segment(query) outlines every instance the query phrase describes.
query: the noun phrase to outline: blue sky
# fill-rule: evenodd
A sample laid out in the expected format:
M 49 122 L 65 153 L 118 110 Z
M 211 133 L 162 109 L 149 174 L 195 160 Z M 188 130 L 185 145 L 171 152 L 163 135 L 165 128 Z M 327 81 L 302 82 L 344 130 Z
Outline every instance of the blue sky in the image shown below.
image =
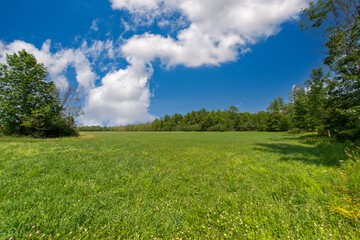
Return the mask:
M 34 54 L 39 62 L 43 62 L 49 71 L 49 80 L 53 80 L 61 91 L 68 86 L 77 87 L 81 95 L 86 114 L 78 122 L 88 125 L 117 125 L 150 121 L 165 114 L 184 113 L 203 108 L 210 110 L 224 109 L 232 105 L 237 106 L 240 110 L 254 113 L 266 109 L 270 101 L 279 95 L 286 99 L 293 85 L 300 84 L 309 76 L 312 68 L 322 64 L 321 41 L 309 32 L 301 32 L 296 24 L 300 9 L 306 6 L 308 0 L 228 0 L 224 1 L 210 0 L 89 0 L 85 1 L 75 0 L 42 0 L 32 1 L 19 0 L 3 2 L 0 18 L 0 62 L 4 62 L 6 54 L 25 49 Z

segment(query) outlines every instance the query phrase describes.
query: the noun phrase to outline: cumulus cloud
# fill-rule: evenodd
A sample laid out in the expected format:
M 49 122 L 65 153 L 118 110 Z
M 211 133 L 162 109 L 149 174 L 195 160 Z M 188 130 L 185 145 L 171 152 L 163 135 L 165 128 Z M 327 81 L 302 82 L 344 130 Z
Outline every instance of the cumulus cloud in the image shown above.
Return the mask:
M 254 44 L 260 39 L 264 39 L 278 32 L 282 23 L 290 19 L 296 18 L 301 8 L 305 6 L 307 0 L 169 0 L 110 0 L 114 9 L 126 10 L 131 13 L 133 26 L 128 26 L 129 29 L 136 29 L 136 25 L 150 25 L 157 21 L 157 25 L 163 28 L 169 25 L 174 25 L 184 29 L 177 31 L 176 38 L 148 33 L 136 35 L 127 40 L 121 48 L 122 53 L 130 65 L 125 69 L 112 72 L 106 75 L 101 81 L 102 85 L 91 90 L 85 109 L 88 113 L 83 120 L 86 124 L 105 124 L 114 125 L 131 123 L 136 120 L 141 121 L 147 121 L 154 118 L 147 112 L 150 102 L 150 97 L 148 81 L 151 76 L 149 67 L 154 59 L 159 58 L 166 67 L 170 67 L 181 64 L 190 67 L 197 67 L 203 65 L 218 65 L 225 62 L 237 60 L 239 54 L 247 52 L 250 45 Z
M 90 125 L 121 125 L 135 122 L 150 121 L 155 118 L 147 112 L 150 102 L 150 94 L 147 82 L 152 73 L 151 68 L 147 67 L 145 61 L 133 61 L 126 69 L 110 72 L 102 79 L 100 87 L 95 87 L 95 81 L 98 77 L 94 72 L 94 65 L 106 59 L 115 59 L 119 56 L 120 52 L 111 41 L 94 41 L 91 43 L 85 42 L 77 49 L 62 49 L 54 53 L 51 52 L 51 41 L 45 41 L 40 49 L 31 44 L 21 41 L 15 41 L 9 44 L 6 44 L 0 41 L 0 63 L 5 63 L 6 59 L 6 54 L 11 54 L 24 49 L 30 53 L 34 54 L 39 63 L 43 63 L 47 69 L 49 74 L 49 80 L 53 80 L 59 90 L 65 90 L 69 85 L 66 73 L 69 68 L 73 68 L 76 74 L 76 78 L 81 94 L 84 98 L 86 104 L 84 108 L 85 114 L 80 120 L 83 124 Z
M 48 71 L 50 80 L 55 82 L 56 86 L 61 90 L 66 89 L 69 85 L 67 78 L 65 76 L 66 72 L 69 67 L 73 67 L 75 69 L 76 77 L 79 87 L 87 91 L 94 87 L 94 82 L 96 78 L 96 74 L 92 70 L 90 62 L 81 49 L 63 49 L 55 53 L 50 53 L 51 44 L 51 40 L 46 40 L 40 49 L 37 48 L 32 44 L 21 41 L 15 41 L 9 44 L 6 44 L 0 41 L 0 62 L 4 63 L 6 60 L 6 54 L 11 54 L 20 51 L 24 49 L 30 53 L 34 54 L 39 63 L 43 63 Z
M 148 81 L 152 74 L 151 64 L 156 59 L 160 59 L 163 65 L 167 67 L 182 65 L 190 67 L 196 67 L 204 65 L 219 65 L 226 62 L 237 60 L 240 54 L 247 52 L 253 44 L 279 32 L 282 23 L 297 18 L 299 11 L 306 6 L 308 0 L 165 0 L 110 0 L 113 9 L 126 11 L 130 13 L 131 19 L 121 20 L 127 31 L 135 31 L 139 24 L 143 26 L 154 24 L 163 29 L 170 29 L 175 36 L 152 34 L 151 32 L 135 35 L 126 40 L 122 39 L 119 44 L 123 46 L 116 45 L 111 41 L 94 41 L 90 43 L 84 41 L 78 49 L 63 49 L 55 53 L 50 52 L 50 41 L 46 41 L 41 49 L 37 49 L 32 45 L 19 40 L 7 45 L 0 41 L 0 61 L 4 60 L 5 54 L 24 49 L 34 54 L 48 69 L 50 79 L 54 81 L 59 88 L 65 88 L 69 85 L 65 75 L 67 67 L 74 67 L 76 74 L 76 78 L 81 88 L 85 89 L 86 98 L 84 110 L 86 114 L 81 120 L 85 125 L 119 125 L 137 122 L 151 121 L 154 117 L 148 113 L 151 95 L 149 89 Z M 101 85 L 96 87 L 95 82 L 97 77 L 93 70 L 94 64 L 101 65 L 104 59 L 115 61 L 120 58 L 126 58 L 128 65 L 125 69 L 112 70 L 101 79 Z M 97 20 L 93 20 L 91 29 L 98 31 Z
M 201 32 L 195 25 L 178 35 L 179 39 L 178 42 L 170 37 L 165 38 L 159 35 L 147 34 L 132 37 L 122 48 L 124 54 L 130 62 L 133 57 L 135 57 L 150 62 L 155 58 L 160 58 L 165 65 L 170 66 L 181 64 L 191 67 L 197 67 L 205 64 L 208 65 L 217 65 L 220 63 L 235 60 L 238 54 L 235 48 L 236 44 L 244 41 L 238 36 L 234 35 L 225 37 L 226 39 L 219 38 L 218 42 L 214 44 L 214 39 L 210 36 Z
M 148 108 L 150 104 L 150 93 L 148 84 L 148 80 L 153 71 L 147 67 L 143 61 L 134 61 L 125 69 L 108 73 L 102 80 L 102 84 L 100 87 L 92 89 L 89 95 L 87 104 L 84 109 L 87 114 L 82 118 L 82 122 L 86 125 L 122 125 L 132 123 L 138 121 L 150 121 L 155 118 L 148 113 Z
M 189 27 L 178 32 L 176 39 L 147 33 L 131 37 L 123 47 L 124 54 L 129 58 L 133 57 L 142 58 L 148 61 L 159 58 L 168 66 L 180 64 L 187 66 L 196 67 L 202 65 L 218 65 L 225 62 L 237 60 L 239 53 L 248 51 L 250 45 L 255 44 L 259 39 L 263 39 L 275 34 L 280 30 L 280 25 L 287 20 L 296 18 L 301 8 L 306 6 L 308 0 L 226 0 L 222 1 L 214 0 L 154 0 L 150 1 L 140 0 L 111 0 L 113 9 L 126 9 L 135 16 L 141 16 L 145 14 L 151 14 L 155 17 L 161 16 L 162 12 L 166 18 L 169 12 L 180 12 L 189 22 Z M 166 23 L 166 19 L 161 19 L 159 23 Z

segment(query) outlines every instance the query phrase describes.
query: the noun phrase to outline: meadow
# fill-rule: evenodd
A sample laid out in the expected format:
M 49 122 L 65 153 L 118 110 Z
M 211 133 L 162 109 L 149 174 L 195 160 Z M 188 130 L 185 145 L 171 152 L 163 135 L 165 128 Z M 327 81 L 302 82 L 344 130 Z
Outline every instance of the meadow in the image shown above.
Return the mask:
M 293 239 L 360 239 L 360 164 L 348 158 L 344 150 L 350 143 L 329 142 L 325 139 L 284 133 L 244 132 L 203 133 L 189 132 L 97 132 L 84 134 L 79 138 L 43 139 L 0 137 L 0 239 Z

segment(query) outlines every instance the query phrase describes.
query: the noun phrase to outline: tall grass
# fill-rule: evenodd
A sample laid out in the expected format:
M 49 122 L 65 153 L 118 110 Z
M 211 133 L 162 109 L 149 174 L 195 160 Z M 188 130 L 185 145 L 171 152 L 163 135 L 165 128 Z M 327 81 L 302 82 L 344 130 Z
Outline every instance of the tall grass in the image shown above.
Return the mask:
M 360 239 L 359 216 L 359 164 L 349 159 L 344 150 L 348 145 L 337 143 L 329 143 L 322 139 L 299 138 L 295 135 L 280 133 L 188 133 L 174 132 L 170 133 L 109 132 L 105 133 L 91 133 L 92 137 L 43 140 L 24 138 L 17 139 L 5 137 L 0 138 L 0 239 L 44 238 L 69 239 L 150 239 L 289 239 Z

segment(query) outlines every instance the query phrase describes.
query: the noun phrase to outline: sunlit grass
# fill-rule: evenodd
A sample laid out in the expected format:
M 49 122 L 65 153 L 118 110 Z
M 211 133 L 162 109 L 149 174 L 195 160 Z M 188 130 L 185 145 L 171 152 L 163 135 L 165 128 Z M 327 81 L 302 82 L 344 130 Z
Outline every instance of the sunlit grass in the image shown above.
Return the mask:
M 107 132 L 86 134 L 78 138 L 42 140 L 0 137 L 0 239 L 38 238 L 81 239 L 160 239 L 242 239 L 246 238 L 267 239 L 322 239 L 340 238 L 345 239 L 355 239 L 360 237 L 358 213 L 359 193 L 358 163 L 347 160 L 344 144 L 327 142 L 321 139 L 302 139 L 294 135 L 279 133 L 180 133 L 129 133 Z

